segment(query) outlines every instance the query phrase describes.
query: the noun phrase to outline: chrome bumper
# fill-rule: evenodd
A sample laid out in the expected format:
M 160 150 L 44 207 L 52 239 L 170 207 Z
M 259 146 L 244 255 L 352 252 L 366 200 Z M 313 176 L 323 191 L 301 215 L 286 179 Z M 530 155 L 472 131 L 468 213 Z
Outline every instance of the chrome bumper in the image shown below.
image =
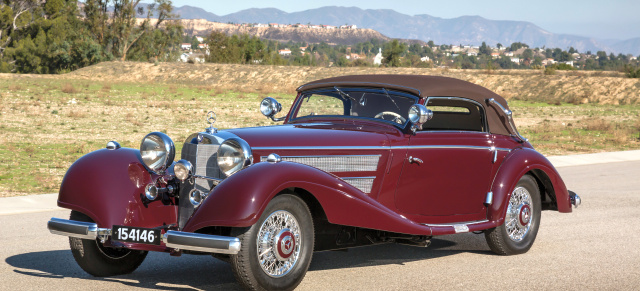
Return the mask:
M 66 236 L 79 238 L 84 239 L 90 239 L 94 240 L 100 235 L 110 235 L 112 229 L 98 228 L 96 223 L 68 220 L 56 218 L 51 218 L 47 225 L 47 229 L 48 228 L 52 234 L 56 234 Z
M 581 199 L 575 192 L 569 191 L 570 201 L 572 205 L 576 208 L 581 204 Z
M 170 248 L 211 253 L 232 254 L 236 254 L 240 251 L 241 244 L 239 239 L 235 237 L 229 237 L 177 231 L 167 231 L 162 239 L 166 246 Z M 111 229 L 105 228 L 98 228 L 96 223 L 78 221 L 52 218 L 47 224 L 47 227 L 51 233 L 71 237 L 94 240 L 98 238 L 105 239 L 111 235 Z
M 167 231 L 163 238 L 163 240 L 167 247 L 179 249 L 212 253 L 231 254 L 237 254 L 240 250 L 241 244 L 239 239 L 235 237 L 230 237 L 186 232 L 176 231 Z

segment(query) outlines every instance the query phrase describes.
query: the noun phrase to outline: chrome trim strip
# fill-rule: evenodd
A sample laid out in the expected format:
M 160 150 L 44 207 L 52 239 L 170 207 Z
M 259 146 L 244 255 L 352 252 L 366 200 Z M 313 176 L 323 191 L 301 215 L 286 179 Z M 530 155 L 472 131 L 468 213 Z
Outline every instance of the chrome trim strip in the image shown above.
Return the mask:
M 504 107 L 498 102 L 493 98 L 488 98 L 490 99 L 486 99 L 487 103 L 493 104 L 500 108 L 507 116 L 508 121 L 511 128 L 517 138 L 521 140 L 521 142 L 525 142 L 529 141 L 521 135 L 520 134 L 516 129 L 511 110 L 507 109 Z
M 281 147 L 252 147 L 252 150 L 388 150 L 391 148 L 388 146 L 285 146 Z
M 166 246 L 171 248 L 204 252 L 211 253 L 231 254 L 233 255 L 239 253 L 241 246 L 241 241 L 236 237 L 231 237 L 185 232 L 168 230 L 162 239 Z
M 503 148 L 498 148 L 486 146 L 481 146 L 459 145 L 424 145 L 422 146 L 395 146 L 390 148 L 395 149 L 402 149 L 406 148 L 407 149 L 473 149 L 484 150 L 495 151 L 493 150 L 502 151 L 506 151 L 510 153 L 511 149 Z
M 485 206 L 486 204 L 487 206 L 492 204 L 493 200 L 493 192 L 488 192 L 486 196 L 485 202 Z
M 471 225 L 485 223 L 490 221 L 488 220 L 479 220 L 481 221 L 476 221 L 464 222 L 456 223 L 438 224 L 427 224 L 429 223 L 422 224 L 426 226 L 445 227 L 453 227 L 457 225 L 467 225 L 467 226 Z
M 417 148 L 432 149 L 444 148 L 475 149 L 480 149 L 506 151 L 510 153 L 511 149 L 505 148 L 497 148 L 486 146 L 478 146 L 456 145 L 426 145 L 424 146 L 295 146 L 273 147 L 252 147 L 252 150 L 380 150 L 403 149 L 413 149 Z
M 89 222 L 85 222 L 70 220 L 55 218 L 51 218 L 49 222 L 47 223 L 47 227 L 52 234 L 55 234 L 77 238 L 94 240 L 97 238 L 99 233 L 103 233 L 110 232 L 110 229 L 106 229 L 98 228 L 96 223 Z

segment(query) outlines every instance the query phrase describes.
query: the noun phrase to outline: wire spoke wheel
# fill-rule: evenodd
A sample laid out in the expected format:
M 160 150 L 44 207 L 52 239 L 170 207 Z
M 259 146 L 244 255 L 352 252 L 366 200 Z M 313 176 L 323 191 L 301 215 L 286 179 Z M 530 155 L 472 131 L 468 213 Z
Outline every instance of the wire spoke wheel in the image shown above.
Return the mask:
M 302 244 L 301 230 L 297 221 L 293 215 L 287 211 L 281 210 L 271 213 L 261 226 L 257 236 L 257 252 L 260 265 L 263 271 L 268 275 L 272 277 L 280 277 L 289 273 L 296 264 L 300 255 L 300 247 Z
M 525 253 L 530 249 L 534 242 L 539 228 L 541 217 L 541 194 L 536 179 L 530 175 L 524 175 L 520 179 L 510 194 L 509 199 L 505 198 L 506 210 L 504 216 L 504 223 L 497 227 L 485 231 L 485 237 L 490 248 L 495 253 L 501 255 L 512 255 Z
M 507 233 L 510 239 L 516 242 L 521 241 L 526 236 L 530 229 L 531 225 L 532 215 L 531 206 L 532 202 L 530 193 L 523 187 L 517 187 L 513 192 L 510 199 L 505 219 Z

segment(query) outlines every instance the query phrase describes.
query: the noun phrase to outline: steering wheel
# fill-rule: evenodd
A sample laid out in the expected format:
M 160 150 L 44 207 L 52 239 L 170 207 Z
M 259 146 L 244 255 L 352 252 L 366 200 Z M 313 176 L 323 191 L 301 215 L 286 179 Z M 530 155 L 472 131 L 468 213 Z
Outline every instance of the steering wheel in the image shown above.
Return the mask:
M 394 118 L 390 120 L 399 124 L 404 124 L 406 121 L 407 120 L 397 113 L 389 111 L 384 111 L 377 114 L 376 114 L 374 118 L 377 118 L 385 120 L 384 116 L 390 116 Z

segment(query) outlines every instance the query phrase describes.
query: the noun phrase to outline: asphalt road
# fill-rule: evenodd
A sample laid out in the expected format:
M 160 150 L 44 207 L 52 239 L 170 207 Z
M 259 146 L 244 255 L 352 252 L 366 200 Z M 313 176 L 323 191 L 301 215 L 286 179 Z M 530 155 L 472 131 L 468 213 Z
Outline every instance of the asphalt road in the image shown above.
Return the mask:
M 508 257 L 495 255 L 490 252 L 483 235 L 468 234 L 437 237 L 428 249 L 397 245 L 382 245 L 352 249 L 347 252 L 329 252 L 315 253 L 309 271 L 300 286 L 299 290 L 347 290 L 396 289 L 415 290 L 438 289 L 489 289 L 494 290 L 517 289 L 541 289 L 574 290 L 593 289 L 638 290 L 640 282 L 640 176 L 640 161 L 565 167 L 559 169 L 568 187 L 583 197 L 583 204 L 570 215 L 549 211 L 543 212 L 540 230 L 533 248 L 526 254 Z M 0 286 L 0 290 L 46 289 L 51 290 L 103 290 L 128 289 L 209 290 L 214 289 L 233 290 L 238 288 L 228 265 L 209 256 L 191 256 L 173 257 L 163 253 L 151 253 L 138 270 L 129 275 L 106 278 L 95 278 L 85 273 L 77 266 L 70 253 L 67 238 L 50 234 L 46 228 L 46 222 L 51 217 L 68 217 L 69 211 L 51 211 L 0 216 Z

